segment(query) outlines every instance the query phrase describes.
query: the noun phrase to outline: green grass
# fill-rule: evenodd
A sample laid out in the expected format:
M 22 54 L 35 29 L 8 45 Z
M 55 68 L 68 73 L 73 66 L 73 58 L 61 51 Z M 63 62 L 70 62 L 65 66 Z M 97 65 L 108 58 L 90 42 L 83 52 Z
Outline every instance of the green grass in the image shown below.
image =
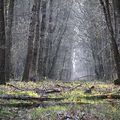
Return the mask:
M 92 114 L 92 115 L 96 114 L 99 117 L 107 118 L 106 117 L 110 119 L 111 115 L 115 120 L 118 120 L 120 111 L 120 100 L 116 100 L 108 98 L 109 99 L 97 99 L 94 97 L 92 96 L 107 95 L 112 95 L 110 94 L 120 95 L 119 88 L 118 86 L 114 86 L 113 84 L 109 83 L 95 81 L 91 82 L 79 81 L 67 83 L 64 83 L 60 81 L 45 81 L 36 83 L 30 82 L 27 83 L 23 82 L 14 82 L 8 83 L 14 85 L 21 89 L 24 89 L 24 91 L 20 90 L 18 90 L 9 86 L 0 86 L 0 95 L 6 95 L 25 96 L 35 97 L 39 97 L 41 96 L 37 94 L 35 90 L 35 88 L 44 89 L 51 89 L 56 88 L 57 85 L 68 87 L 66 89 L 60 88 L 57 88 L 63 90 L 59 93 L 49 94 L 48 97 L 53 98 L 57 98 L 61 97 L 65 99 L 64 100 L 54 103 L 54 106 L 51 106 L 51 102 L 46 102 L 49 106 L 42 107 L 36 108 L 31 109 L 28 114 L 32 117 L 30 118 L 34 120 L 43 119 L 48 120 L 49 117 L 50 119 L 51 120 L 56 120 L 57 115 L 60 111 L 61 112 L 66 114 L 72 110 L 73 111 L 78 111 L 81 113 L 83 112 Z M 1 103 L 7 104 L 9 103 L 13 104 L 24 103 L 33 103 L 36 101 L 30 101 L 10 100 L 1 100 Z M 91 94 L 84 94 L 85 89 L 89 88 L 94 85 L 95 87 Z M 1 111 L 0 115 L 4 115 L 9 116 L 11 113 L 5 109 Z M 70 91 L 69 88 L 69 87 L 73 88 L 78 85 L 80 85 L 81 83 L 81 86 L 75 89 Z M 62 105 L 57 105 L 57 103 L 62 103 Z
M 12 112 L 9 111 L 9 109 L 1 107 L 0 110 L 0 118 L 10 118 L 11 115 L 12 117 Z

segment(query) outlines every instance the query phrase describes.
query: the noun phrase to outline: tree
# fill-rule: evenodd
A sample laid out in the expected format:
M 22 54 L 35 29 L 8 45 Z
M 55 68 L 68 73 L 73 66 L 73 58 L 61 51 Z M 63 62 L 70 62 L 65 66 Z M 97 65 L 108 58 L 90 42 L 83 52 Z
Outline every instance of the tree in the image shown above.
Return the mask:
M 31 64 L 30 75 L 32 77 L 34 77 L 35 81 L 38 77 L 37 78 L 38 75 L 38 70 L 37 72 L 38 68 L 38 64 L 39 50 L 40 44 L 39 46 L 40 39 L 39 35 L 40 37 L 40 7 L 41 1 L 39 0 L 36 10 L 36 18 L 35 33 L 34 32 L 35 36 L 34 41 L 33 50 L 32 65 Z
M 40 1 L 38 0 L 37 1 L 35 0 L 34 3 L 33 7 L 32 8 L 32 14 L 31 21 L 29 29 L 28 45 L 27 54 L 25 66 L 24 70 L 23 75 L 22 81 L 26 81 L 26 83 L 29 79 L 30 71 L 32 63 L 33 55 L 34 41 L 34 37 L 35 33 L 34 35 L 35 30 L 36 18 L 36 10 L 39 10 L 36 8 L 40 6 L 38 5 Z
M 118 79 L 118 84 L 120 84 L 120 56 L 117 43 L 116 41 L 115 32 L 112 24 L 112 20 L 110 10 L 110 1 L 108 0 L 102 1 L 104 0 L 99 0 L 101 5 L 103 8 L 104 13 L 106 22 L 110 35 L 111 39 L 110 38 L 111 42 L 111 46 L 113 53 L 115 62 L 116 68 Z
M 4 0 L 0 0 L 0 84 L 5 84 L 6 80 L 6 76 L 5 65 L 5 53 L 6 49 L 5 42 L 5 29 L 4 14 Z
M 47 16 L 47 12 L 46 14 L 47 6 L 47 1 L 46 0 L 42 0 L 41 3 L 41 12 L 42 16 L 41 20 L 42 18 L 41 22 L 40 37 L 39 46 L 40 44 L 39 49 L 39 57 L 38 62 L 39 62 L 38 66 L 38 70 L 39 78 L 40 80 L 43 76 L 44 66 L 45 66 L 44 61 L 45 51 L 45 47 L 47 43 L 46 42 L 45 35 L 46 37 L 46 28 L 47 22 L 46 24 L 47 20 L 46 18 Z
M 14 0 L 9 0 L 11 1 L 6 0 L 7 5 L 8 3 L 8 8 L 6 8 L 6 14 L 7 12 L 6 17 L 7 15 L 6 19 L 6 23 L 5 21 L 6 25 L 6 49 L 7 47 L 5 56 L 6 58 L 6 62 L 5 60 L 6 67 L 5 65 L 6 73 L 6 79 L 8 82 L 10 78 L 11 66 L 11 54 L 12 40 L 12 24 L 13 26 L 12 22 L 13 24 L 13 18 L 14 14 L 13 16 L 14 10 Z

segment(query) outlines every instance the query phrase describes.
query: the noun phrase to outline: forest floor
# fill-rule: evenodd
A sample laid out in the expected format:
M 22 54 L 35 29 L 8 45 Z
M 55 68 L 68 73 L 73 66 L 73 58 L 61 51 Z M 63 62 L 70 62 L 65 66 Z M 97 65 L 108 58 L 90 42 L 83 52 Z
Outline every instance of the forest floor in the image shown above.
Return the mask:
M 45 81 L 41 82 L 36 82 L 38 83 L 30 82 L 27 83 L 23 82 L 11 82 L 0 86 L 0 120 L 120 120 L 120 87 L 116 86 L 111 83 L 95 81 L 88 82 L 84 81 L 67 82 L 55 81 Z M 90 88 L 93 86 L 95 87 L 90 92 Z

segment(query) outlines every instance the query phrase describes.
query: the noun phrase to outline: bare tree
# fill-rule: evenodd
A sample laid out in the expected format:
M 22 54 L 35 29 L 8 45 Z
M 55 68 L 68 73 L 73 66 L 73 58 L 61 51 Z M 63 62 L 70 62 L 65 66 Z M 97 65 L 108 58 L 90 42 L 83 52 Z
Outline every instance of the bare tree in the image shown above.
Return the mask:
M 5 84 L 6 80 L 6 75 L 5 71 L 6 73 L 5 68 L 5 50 L 6 52 L 5 43 L 5 29 L 4 14 L 4 0 L 0 0 L 0 84 Z
M 46 39 L 45 41 L 46 28 L 47 22 L 46 24 L 47 20 L 46 18 L 47 16 L 46 10 L 47 6 L 47 1 L 45 0 L 46 1 L 42 0 L 41 5 L 41 12 L 42 16 L 41 20 L 42 18 L 41 22 L 40 37 L 40 43 L 38 44 L 40 44 L 39 48 L 40 46 L 39 51 L 39 57 L 38 62 L 39 62 L 38 66 L 38 70 L 39 78 L 40 80 L 43 76 L 44 66 L 44 59 L 45 53 L 45 49 Z
M 37 72 L 38 68 L 38 64 L 39 50 L 39 44 L 40 40 L 39 42 L 40 38 L 39 35 L 40 37 L 40 7 L 41 1 L 39 0 L 36 10 L 36 24 L 35 29 L 36 27 L 35 31 L 34 35 L 35 33 L 35 39 L 34 37 L 35 41 L 34 39 L 33 53 L 32 64 L 31 68 L 30 72 L 31 70 L 30 77 L 34 77 L 35 81 L 37 79 L 38 73 Z
M 6 8 L 6 14 L 7 12 L 6 17 L 6 22 L 5 20 L 6 26 L 6 49 L 7 47 L 6 52 L 6 56 L 5 54 L 6 59 L 5 64 L 7 65 L 5 66 L 6 72 L 6 79 L 8 82 L 10 78 L 11 66 L 11 54 L 12 40 L 12 26 L 13 24 L 12 25 L 13 21 L 14 14 L 13 16 L 14 10 L 14 0 L 9 0 L 11 1 L 6 0 L 6 4 L 8 4 L 8 8 Z
M 120 56 L 117 43 L 116 40 L 115 33 L 113 28 L 111 15 L 110 10 L 110 1 L 108 0 L 102 1 L 104 0 L 99 0 L 101 5 L 102 5 L 105 17 L 106 21 L 106 25 L 107 24 L 111 39 L 110 38 L 111 42 L 111 45 L 114 57 L 116 68 L 118 79 L 118 84 L 120 84 Z
M 32 8 L 32 14 L 31 21 L 29 29 L 28 45 L 27 54 L 27 55 L 24 71 L 22 81 L 28 81 L 29 80 L 29 76 L 32 62 L 33 57 L 33 53 L 34 41 L 34 34 L 35 30 L 36 18 L 36 12 L 38 4 L 40 1 L 38 0 L 37 1 L 35 0 L 34 3 L 33 7 Z

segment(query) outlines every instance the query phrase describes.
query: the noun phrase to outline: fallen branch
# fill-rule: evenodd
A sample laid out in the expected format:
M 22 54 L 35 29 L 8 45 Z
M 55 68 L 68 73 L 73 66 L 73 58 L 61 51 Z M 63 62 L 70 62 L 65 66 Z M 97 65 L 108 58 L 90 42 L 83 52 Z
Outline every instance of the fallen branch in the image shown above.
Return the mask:
M 12 99 L 19 100 L 26 100 L 30 101 L 33 100 L 41 102 L 46 101 L 59 101 L 65 99 L 63 98 L 46 98 L 36 97 L 22 96 L 18 96 L 4 95 L 0 95 L 0 99 L 4 99 L 8 100 Z
M 2 104 L 0 104 L 0 106 L 5 107 L 13 107 L 26 108 L 30 108 L 35 107 L 39 104 L 35 103 L 13 103 L 15 104 L 9 103 L 4 104 L 6 103 Z
M 61 90 L 57 89 L 51 89 L 44 92 L 47 94 L 52 93 L 56 93 L 63 92 Z
M 33 89 L 28 89 L 30 90 L 26 89 L 28 90 L 24 89 L 22 89 L 15 86 L 11 84 L 6 84 L 7 86 L 15 88 L 16 90 L 25 91 L 34 91 L 39 94 L 41 93 L 48 94 L 52 93 L 56 93 L 63 92 L 59 89 L 47 89 L 45 90 L 37 88 Z
M 7 84 L 5 85 L 16 89 L 18 90 L 25 91 L 27 91 L 25 89 L 19 88 L 11 84 Z
M 82 84 L 80 84 L 74 87 L 64 86 L 57 84 L 56 87 L 61 87 L 66 90 L 65 91 L 65 92 L 70 91 L 77 89 L 77 88 L 82 86 Z
M 68 86 L 65 86 L 57 84 L 56 87 L 62 88 L 65 89 L 70 89 L 72 87 Z
M 39 94 L 41 93 L 44 94 L 42 93 L 46 94 L 55 93 L 63 92 L 59 89 L 48 89 L 44 90 L 37 88 L 33 90 L 35 91 L 35 92 Z
M 65 91 L 66 92 L 71 91 L 77 89 L 77 88 L 82 86 L 82 84 L 80 84 L 74 87 L 70 87 L 66 86 L 68 87 L 57 84 L 56 87 L 61 87 L 65 90 L 57 89 L 59 88 L 47 89 L 38 89 L 40 88 L 31 89 L 27 90 L 29 89 L 25 90 L 27 89 L 22 89 L 11 84 L 6 84 L 7 86 L 15 88 L 16 90 L 27 91 L 34 91 L 39 94 L 53 94 L 51 93 L 55 94 L 53 93 L 59 93 Z
M 31 108 L 29 109 L 37 107 L 43 107 L 56 106 L 56 105 L 59 106 L 63 106 L 74 105 L 78 104 L 77 105 L 89 104 L 88 103 L 78 102 L 80 103 L 72 102 L 60 102 L 54 103 L 56 102 L 51 103 L 41 102 L 43 103 L 39 102 L 41 103 L 13 103 L 15 104 L 11 103 L 8 103 L 4 104 L 6 103 L 0 104 L 0 106 L 7 107 L 14 107 L 27 108 Z
M 106 95 L 96 95 L 84 97 L 87 99 L 120 99 L 120 95 L 117 95 L 113 94 L 109 95 L 105 94 Z
M 82 84 L 80 84 L 76 86 L 71 88 L 68 90 L 66 91 L 72 91 L 76 89 L 77 89 L 77 88 L 82 86 Z

